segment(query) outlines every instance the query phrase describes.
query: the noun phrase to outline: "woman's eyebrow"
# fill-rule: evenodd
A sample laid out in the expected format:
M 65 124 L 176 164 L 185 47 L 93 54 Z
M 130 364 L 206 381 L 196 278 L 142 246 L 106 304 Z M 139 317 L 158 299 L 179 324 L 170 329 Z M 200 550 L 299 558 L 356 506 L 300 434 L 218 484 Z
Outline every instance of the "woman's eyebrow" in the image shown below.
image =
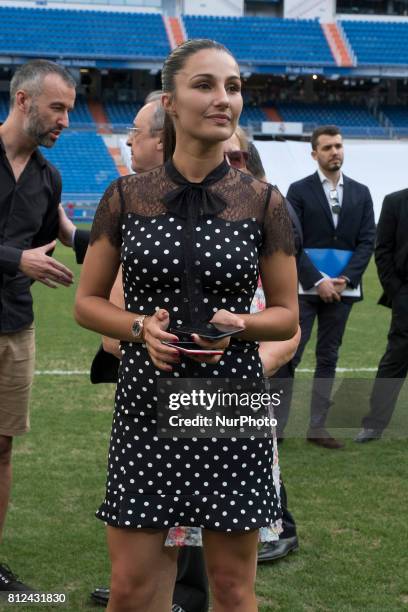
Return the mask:
M 190 81 L 196 78 L 203 78 L 214 79 L 216 78 L 214 74 L 208 73 L 204 73 L 202 74 L 197 74 L 193 75 L 190 79 Z M 226 80 L 231 80 L 233 79 L 240 80 L 240 76 L 236 74 L 235 74 L 228 76 Z
M 196 78 L 210 78 L 211 80 L 215 76 L 209 73 L 204 73 L 202 74 L 196 74 L 191 77 L 190 80 L 192 80 Z

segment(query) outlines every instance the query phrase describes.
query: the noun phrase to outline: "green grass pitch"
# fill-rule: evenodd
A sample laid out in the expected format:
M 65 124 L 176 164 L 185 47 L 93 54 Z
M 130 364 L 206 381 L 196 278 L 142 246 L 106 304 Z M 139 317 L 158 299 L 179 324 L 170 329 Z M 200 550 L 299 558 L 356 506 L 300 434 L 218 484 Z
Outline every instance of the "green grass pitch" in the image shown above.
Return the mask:
M 289 506 L 297 521 L 300 544 L 300 551 L 277 563 L 261 566 L 258 573 L 257 590 L 261 612 L 391 612 L 408 609 L 407 531 L 408 455 L 406 439 L 392 439 L 360 446 L 347 439 L 345 451 L 335 452 L 310 446 L 301 438 L 286 440 L 280 451 L 281 466 L 288 493 Z M 103 497 L 106 459 L 112 412 L 114 388 L 110 385 L 91 385 L 86 375 L 53 375 L 42 373 L 36 376 L 31 405 L 32 429 L 29 434 L 15 440 L 13 492 L 0 557 L 28 583 L 45 592 L 65 593 L 69 601 L 66 606 L 15 606 L 0 604 L 0 610 L 19 610 L 60 609 L 74 612 L 96 610 L 88 598 L 92 588 L 108 583 L 109 568 L 103 523 L 94 518 L 94 512 Z M 100 341 L 96 335 L 78 327 L 72 319 L 74 288 L 51 290 L 37 283 L 33 288 L 36 310 L 37 342 L 37 370 L 85 371 Z M 390 313 L 376 304 L 380 289 L 372 262 L 365 278 L 365 301 L 354 307 L 341 350 L 340 368 L 376 368 L 385 345 Z M 71 250 L 59 247 L 55 256 L 75 270 L 77 282 L 80 272 Z M 311 341 L 301 364 L 302 368 L 313 368 L 313 345 Z M 372 377 L 374 373 L 353 371 L 344 375 L 352 377 Z

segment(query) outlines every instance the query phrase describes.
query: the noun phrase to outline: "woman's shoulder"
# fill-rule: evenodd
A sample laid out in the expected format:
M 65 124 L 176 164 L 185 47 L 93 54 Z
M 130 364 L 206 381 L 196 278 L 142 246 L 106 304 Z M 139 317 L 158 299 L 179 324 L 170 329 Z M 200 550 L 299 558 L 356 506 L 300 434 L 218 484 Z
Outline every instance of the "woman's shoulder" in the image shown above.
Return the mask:
M 264 211 L 273 189 L 271 185 L 252 176 L 238 169 L 232 167 L 223 182 L 222 190 L 225 197 L 235 209 L 242 207 L 246 210 L 249 208 L 253 211 L 253 216 L 257 217 Z
M 164 166 L 160 165 L 150 170 L 143 172 L 131 174 L 120 177 L 117 181 L 118 189 L 122 193 L 125 204 L 134 204 L 139 201 L 148 202 L 146 201 L 156 200 L 161 197 L 162 193 L 166 188 L 163 181 L 164 175 Z
M 119 177 L 116 181 L 116 189 L 118 193 L 121 204 L 121 209 L 122 213 L 133 213 L 150 216 L 163 213 L 162 197 L 168 191 L 167 182 L 164 175 L 164 166 L 162 165 L 145 172 L 137 173 Z
M 136 187 L 147 182 L 155 181 L 162 175 L 164 171 L 164 165 L 160 165 L 147 171 L 135 173 L 131 173 L 127 175 L 122 176 L 116 179 L 116 183 L 120 184 L 121 187 L 125 188 L 128 186 Z
M 236 168 L 232 168 L 230 174 L 232 179 L 238 182 L 242 186 L 240 187 L 246 186 L 251 189 L 255 192 L 260 194 L 265 195 L 270 192 L 273 188 L 273 186 L 267 182 L 259 179 L 248 173 Z

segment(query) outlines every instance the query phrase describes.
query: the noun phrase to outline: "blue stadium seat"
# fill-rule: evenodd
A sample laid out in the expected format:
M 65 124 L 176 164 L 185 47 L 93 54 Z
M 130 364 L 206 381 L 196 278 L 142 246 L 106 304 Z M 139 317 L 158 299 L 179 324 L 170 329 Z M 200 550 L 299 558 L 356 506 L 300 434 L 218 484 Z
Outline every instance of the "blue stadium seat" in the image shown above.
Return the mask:
M 86 125 L 96 127 L 94 120 L 89 110 L 89 108 L 85 98 L 79 94 L 76 98 L 74 110 L 69 114 L 70 127 L 78 127 Z
M 279 103 L 277 107 L 280 114 L 285 121 L 297 121 L 324 124 L 334 124 L 339 126 L 354 126 L 377 127 L 379 124 L 376 118 L 370 113 L 366 107 L 356 106 L 349 104 L 305 104 L 304 103 Z
M 353 105 L 344 103 L 332 104 L 307 104 L 294 102 L 292 103 L 287 102 L 276 104 L 278 111 L 284 121 L 293 122 L 301 122 L 308 125 L 310 130 L 319 125 L 333 124 L 341 128 L 343 135 L 353 137 L 364 137 L 384 138 L 389 136 L 388 131 L 380 125 L 377 119 L 370 113 L 366 107 Z
M 358 65 L 395 65 L 408 64 L 408 22 L 403 22 L 398 23 L 392 22 L 370 21 L 353 21 L 343 20 L 341 25 L 357 58 Z
M 226 45 L 238 60 L 258 62 L 266 64 L 281 64 L 290 63 L 334 66 L 336 65 L 319 22 L 315 20 L 286 19 L 263 17 L 229 17 L 195 16 L 184 15 L 183 18 L 188 38 L 204 37 L 213 39 Z
M 0 123 L 3 122 L 6 118 L 9 112 L 9 95 L 3 92 L 1 93 L 0 94 Z
M 250 123 L 260 123 L 268 120 L 268 118 L 264 111 L 258 106 L 250 106 L 244 105 L 243 110 L 241 114 L 239 123 L 243 126 L 247 126 L 249 122 Z
M 396 105 L 392 106 L 382 107 L 380 109 L 384 114 L 390 121 L 394 127 L 408 128 L 408 110 L 406 106 Z
M 135 115 L 142 106 L 141 102 L 134 103 L 126 102 L 116 102 L 110 101 L 103 104 L 110 123 L 116 127 L 123 128 L 132 126 Z
M 145 13 L 124 13 L 100 11 L 0 7 L 0 54 L 20 54 L 33 57 L 74 57 L 132 59 L 146 58 L 157 59 L 164 59 L 170 51 L 168 40 L 161 15 Z
M 63 199 L 72 198 L 74 194 L 89 199 L 98 200 L 112 180 L 117 178 L 118 172 L 115 164 L 105 145 L 102 137 L 94 132 L 68 130 L 62 134 L 57 144 L 52 149 L 41 148 L 42 153 L 61 171 L 63 183 Z

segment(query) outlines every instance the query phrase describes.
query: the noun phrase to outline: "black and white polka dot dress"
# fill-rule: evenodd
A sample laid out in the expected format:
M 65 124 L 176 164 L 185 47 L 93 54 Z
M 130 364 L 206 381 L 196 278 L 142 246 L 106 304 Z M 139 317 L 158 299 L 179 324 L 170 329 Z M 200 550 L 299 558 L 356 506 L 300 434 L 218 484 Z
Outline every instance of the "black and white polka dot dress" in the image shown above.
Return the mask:
M 149 172 L 120 178 L 108 188 L 97 210 L 91 234 L 91 243 L 104 234 L 121 252 L 126 309 L 139 314 L 151 314 L 161 307 L 169 311 L 172 325 L 196 317 L 208 321 L 221 308 L 238 313 L 248 313 L 257 286 L 259 257 L 267 259 L 278 248 L 293 255 L 292 231 L 282 196 L 268 185 L 222 163 L 200 184 L 188 183 L 171 162 Z M 256 343 L 233 339 L 218 365 L 197 363 L 186 357 L 168 373 L 155 369 L 144 344 L 124 343 L 116 395 L 108 462 L 106 496 L 96 515 L 109 525 L 124 528 L 148 528 L 199 527 L 228 532 L 266 528 L 279 519 L 280 509 L 272 477 L 273 447 L 271 438 L 211 438 L 167 439 L 158 437 L 156 417 L 158 378 L 262 378 L 262 369 Z

